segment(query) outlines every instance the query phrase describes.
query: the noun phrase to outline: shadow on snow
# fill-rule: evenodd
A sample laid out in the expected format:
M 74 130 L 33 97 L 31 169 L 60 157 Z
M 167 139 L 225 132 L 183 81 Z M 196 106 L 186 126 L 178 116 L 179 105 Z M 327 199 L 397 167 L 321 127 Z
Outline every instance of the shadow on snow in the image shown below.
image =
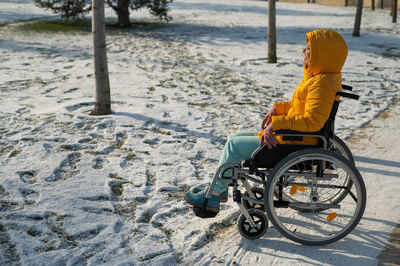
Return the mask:
M 376 223 L 380 223 L 394 227 L 398 224 L 389 221 L 368 217 L 363 217 L 359 225 L 349 234 L 357 237 L 350 238 L 348 236 L 343 239 L 327 245 L 321 246 L 311 246 L 301 245 L 294 242 L 280 241 L 286 238 L 276 230 L 269 228 L 264 237 L 258 240 L 248 240 L 243 238 L 240 244 L 240 248 L 249 251 L 259 253 L 264 253 L 264 250 L 269 249 L 275 250 L 277 252 L 271 252 L 270 255 L 279 259 L 290 260 L 287 256 L 287 252 L 293 253 L 292 261 L 298 264 L 314 264 L 318 261 L 318 264 L 341 265 L 371 265 L 376 264 L 376 256 L 380 254 L 377 252 L 381 250 L 386 246 L 386 242 L 391 232 L 383 232 L 378 230 L 374 230 L 361 228 L 363 220 Z M 280 253 L 281 250 L 286 253 Z M 301 256 L 306 258 L 299 258 Z

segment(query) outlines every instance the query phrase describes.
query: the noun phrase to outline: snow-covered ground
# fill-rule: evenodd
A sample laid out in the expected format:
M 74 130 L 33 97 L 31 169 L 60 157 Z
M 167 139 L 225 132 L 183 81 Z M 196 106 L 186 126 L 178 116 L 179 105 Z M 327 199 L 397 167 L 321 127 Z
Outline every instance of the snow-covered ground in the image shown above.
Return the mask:
M 266 64 L 267 2 L 233 0 L 177 0 L 171 6 L 172 22 L 127 30 L 107 30 L 107 41 L 113 115 L 94 117 L 87 115 L 93 107 L 94 95 L 93 65 L 91 54 L 91 37 L 89 32 L 36 32 L 23 30 L 19 27 L 25 20 L 54 17 L 49 11 L 38 9 L 28 0 L 13 1 L 0 0 L 0 23 L 13 22 L 0 25 L 0 261 L 9 264 L 151 264 L 292 264 L 375 265 L 377 256 L 384 248 L 393 227 L 400 223 L 399 145 L 391 134 L 399 132 L 399 110 L 393 107 L 397 116 L 391 119 L 373 119 L 396 102 L 400 94 L 400 26 L 392 23 L 388 11 L 363 11 L 361 38 L 351 37 L 355 8 L 334 7 L 306 4 L 277 3 L 278 64 Z M 323 247 L 300 246 L 286 239 L 271 227 L 259 241 L 243 240 L 233 225 L 238 215 L 238 207 L 230 201 L 223 205 L 221 213 L 214 219 L 203 220 L 195 216 L 182 199 L 183 194 L 193 186 L 208 181 L 214 171 L 227 135 L 240 130 L 257 129 L 266 111 L 276 100 L 288 100 L 302 77 L 302 49 L 305 44 L 305 33 L 317 28 L 333 29 L 342 34 L 348 43 L 349 53 L 343 72 L 344 83 L 351 85 L 361 97 L 359 101 L 344 100 L 337 116 L 336 133 L 343 138 L 352 136 L 350 144 L 367 185 L 369 197 L 364 218 L 353 232 L 343 240 Z M 145 10 L 131 15 L 137 21 L 154 21 Z M 359 128 L 373 120 L 368 130 Z M 107 10 L 108 17 L 115 16 L 111 10 Z

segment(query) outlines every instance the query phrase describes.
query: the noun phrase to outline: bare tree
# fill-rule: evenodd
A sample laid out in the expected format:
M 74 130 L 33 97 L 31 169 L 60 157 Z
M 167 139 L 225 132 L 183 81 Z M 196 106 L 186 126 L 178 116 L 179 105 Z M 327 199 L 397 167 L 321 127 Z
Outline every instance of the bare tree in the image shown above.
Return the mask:
M 267 58 L 268 63 L 276 63 L 277 61 L 276 48 L 276 5 L 275 0 L 268 0 L 268 52 L 268 60 Z
M 111 106 L 110 89 L 108 72 L 106 51 L 105 28 L 104 0 L 92 0 L 92 26 L 93 48 L 94 67 L 95 87 L 95 104 L 94 108 L 90 114 L 93 115 L 103 115 L 111 113 Z
M 363 0 L 358 0 L 356 12 L 355 22 L 353 30 L 353 36 L 358 37 L 360 36 L 360 32 L 361 20 L 362 14 Z

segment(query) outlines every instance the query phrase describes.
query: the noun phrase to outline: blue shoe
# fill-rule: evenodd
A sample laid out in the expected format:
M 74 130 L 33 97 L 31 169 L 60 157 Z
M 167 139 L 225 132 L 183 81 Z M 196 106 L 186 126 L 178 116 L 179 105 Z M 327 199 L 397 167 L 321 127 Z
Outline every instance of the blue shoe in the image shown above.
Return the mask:
M 206 183 L 204 184 L 203 184 L 193 188 L 191 191 L 193 193 L 197 193 L 205 189 L 209 189 L 207 188 L 209 187 L 211 183 Z
M 184 197 L 185 201 L 189 204 L 196 207 L 203 207 L 203 203 L 204 203 L 207 192 L 207 188 L 203 190 L 194 194 L 190 192 L 187 192 Z M 210 199 L 209 199 L 205 208 L 207 210 L 213 212 L 219 212 L 220 204 L 220 200 L 218 196 L 216 196 L 212 195 Z
M 208 190 L 208 189 L 211 184 L 212 183 L 208 183 L 195 187 L 190 191 L 193 193 L 198 193 L 203 190 Z M 224 203 L 228 201 L 228 191 L 226 188 L 226 190 L 222 192 L 219 196 L 220 202 Z

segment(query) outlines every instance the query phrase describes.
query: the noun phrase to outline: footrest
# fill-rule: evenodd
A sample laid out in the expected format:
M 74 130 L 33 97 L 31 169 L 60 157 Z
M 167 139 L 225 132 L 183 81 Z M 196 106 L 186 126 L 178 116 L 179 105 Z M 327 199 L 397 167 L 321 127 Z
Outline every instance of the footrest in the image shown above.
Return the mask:
M 204 218 L 213 218 L 220 212 L 214 212 L 203 209 L 205 208 L 197 207 L 193 207 L 193 211 L 197 217 Z

